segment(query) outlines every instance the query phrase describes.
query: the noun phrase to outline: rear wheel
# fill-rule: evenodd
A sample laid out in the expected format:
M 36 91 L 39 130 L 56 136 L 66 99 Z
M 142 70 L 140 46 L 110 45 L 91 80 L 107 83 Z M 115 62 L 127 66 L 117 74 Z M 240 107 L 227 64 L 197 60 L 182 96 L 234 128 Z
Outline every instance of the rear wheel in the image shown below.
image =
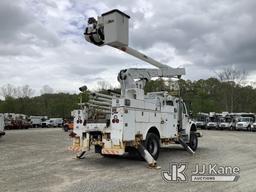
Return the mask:
M 145 146 L 145 147 L 155 160 L 157 160 L 158 156 L 159 156 L 160 148 L 160 139 L 156 134 L 152 133 L 148 133 L 146 139 L 144 146 Z
M 194 151 L 196 151 L 198 146 L 198 138 L 196 134 L 192 133 L 190 135 L 190 139 L 189 144 L 188 144 L 190 148 Z
M 65 132 L 68 132 L 68 126 L 64 126 L 63 129 Z

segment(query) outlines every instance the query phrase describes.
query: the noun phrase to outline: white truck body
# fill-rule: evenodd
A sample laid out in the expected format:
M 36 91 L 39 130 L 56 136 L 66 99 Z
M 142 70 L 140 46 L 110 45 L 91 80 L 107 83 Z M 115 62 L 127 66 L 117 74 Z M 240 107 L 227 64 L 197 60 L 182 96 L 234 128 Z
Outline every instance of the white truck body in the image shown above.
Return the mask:
M 141 99 L 113 98 L 112 102 L 110 124 L 108 127 L 106 123 L 85 123 L 87 114 L 86 110 L 76 110 L 74 121 L 74 132 L 83 142 L 83 150 L 88 151 L 91 144 L 92 144 L 92 139 L 90 142 L 90 133 L 99 132 L 103 133 L 102 140 L 97 140 L 96 144 L 101 141 L 104 144 L 102 150 L 102 154 L 110 154 L 123 155 L 127 146 L 132 146 L 136 142 L 136 138 L 139 138 L 144 141 L 151 130 L 159 135 L 161 142 L 161 147 L 177 141 L 180 134 L 178 131 L 178 98 L 168 95 L 164 92 L 161 93 L 150 93 L 145 96 L 145 99 Z M 183 134 L 187 136 L 185 140 L 189 142 L 190 131 L 196 131 L 196 126 L 188 116 L 186 105 L 182 101 L 182 112 Z M 84 139 L 85 136 L 88 139 Z
M 86 103 L 86 107 L 80 110 L 75 111 L 74 126 L 74 137 L 72 150 L 83 151 L 89 151 L 94 144 L 95 152 L 108 155 L 123 155 L 125 151 L 131 148 L 136 148 L 148 163 L 153 166 L 156 163 L 154 159 L 158 157 L 160 146 L 167 146 L 173 143 L 179 143 L 193 154 L 197 147 L 197 138 L 196 127 L 194 123 L 189 117 L 185 103 L 177 96 L 173 96 L 164 91 L 160 92 L 150 92 L 144 96 L 144 87 L 147 81 L 154 77 L 175 78 L 179 78 L 186 73 L 184 68 L 174 68 L 163 64 L 151 58 L 128 46 L 128 42 L 129 16 L 118 10 L 113 10 L 103 14 L 96 19 L 89 17 L 87 26 L 84 33 L 86 41 L 98 46 L 108 45 L 124 52 L 157 67 L 157 69 L 147 68 L 140 69 L 136 68 L 123 69 L 119 73 L 117 78 L 121 86 L 121 92 L 116 96 L 111 96 L 98 93 L 92 94 L 90 100 Z M 81 91 L 86 90 L 85 86 L 80 88 Z M 105 117 L 105 121 L 101 119 L 98 117 Z M 178 89 L 173 91 L 179 93 Z M 93 115 L 92 111 L 97 112 Z
M 5 135 L 4 126 L 5 128 L 4 118 L 4 114 L 1 114 L 0 112 L 0 137 L 4 135 Z

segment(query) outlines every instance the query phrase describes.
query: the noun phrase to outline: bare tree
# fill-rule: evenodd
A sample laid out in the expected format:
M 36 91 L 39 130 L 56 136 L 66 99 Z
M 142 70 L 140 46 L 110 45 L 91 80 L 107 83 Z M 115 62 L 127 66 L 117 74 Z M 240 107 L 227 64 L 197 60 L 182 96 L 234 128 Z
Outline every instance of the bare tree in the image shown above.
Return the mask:
M 22 98 L 29 97 L 33 96 L 34 92 L 34 90 L 33 89 L 28 86 L 30 85 L 25 85 L 20 88 L 21 90 L 21 96 Z
M 104 81 L 98 81 L 97 84 L 98 85 L 97 88 L 99 91 L 111 89 L 112 87 L 108 82 Z
M 15 97 L 17 92 L 16 88 L 11 85 L 12 84 L 8 84 L 6 85 L 1 87 L 1 91 L 0 93 L 4 98 L 9 97 Z
M 54 89 L 48 85 L 44 85 L 41 89 L 40 91 L 41 95 L 46 94 L 50 94 L 54 93 Z
M 230 91 L 230 112 L 233 112 L 234 106 L 234 88 L 235 84 L 237 84 L 242 85 L 247 76 L 247 72 L 246 74 L 245 70 L 240 70 L 232 66 L 233 67 L 225 68 L 221 72 L 217 73 L 217 75 L 220 81 L 225 82 L 226 82 L 230 85 L 231 89 L 230 90 L 226 89 L 226 91 Z M 227 100 L 229 99 L 226 99 L 226 110 L 227 108 Z M 226 95 L 227 97 L 227 94 Z
M 222 72 L 217 73 L 217 75 L 220 80 L 220 81 L 224 82 L 228 82 L 232 81 L 236 83 L 236 84 L 240 84 L 246 79 L 247 75 L 248 74 L 244 71 L 246 70 L 240 70 L 236 68 L 233 66 L 229 68 L 224 68 Z
M 6 97 L 21 98 L 29 97 L 33 96 L 34 92 L 35 91 L 28 86 L 30 85 L 25 85 L 21 87 L 14 87 L 13 85 L 9 84 L 6 85 L 1 87 L 0 95 L 1 94 L 5 99 Z

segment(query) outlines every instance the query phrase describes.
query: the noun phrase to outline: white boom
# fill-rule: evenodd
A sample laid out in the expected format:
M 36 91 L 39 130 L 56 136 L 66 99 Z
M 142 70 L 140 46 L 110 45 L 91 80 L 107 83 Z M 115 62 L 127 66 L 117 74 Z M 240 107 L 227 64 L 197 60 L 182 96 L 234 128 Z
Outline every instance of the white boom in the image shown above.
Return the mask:
M 98 46 L 108 45 L 123 51 L 130 55 L 131 55 L 152 65 L 160 69 L 160 71 L 145 69 L 147 74 L 152 77 L 169 77 L 167 78 L 176 77 L 180 78 L 183 75 L 185 75 L 185 68 L 173 68 L 167 65 L 163 64 L 128 46 L 129 24 L 128 19 L 131 17 L 118 10 L 113 10 L 103 14 L 99 18 L 98 16 L 98 20 L 91 18 L 88 19 L 88 26 L 87 26 L 84 34 L 86 40 Z M 152 76 L 151 74 L 152 71 Z M 143 78 L 145 77 L 140 77 Z

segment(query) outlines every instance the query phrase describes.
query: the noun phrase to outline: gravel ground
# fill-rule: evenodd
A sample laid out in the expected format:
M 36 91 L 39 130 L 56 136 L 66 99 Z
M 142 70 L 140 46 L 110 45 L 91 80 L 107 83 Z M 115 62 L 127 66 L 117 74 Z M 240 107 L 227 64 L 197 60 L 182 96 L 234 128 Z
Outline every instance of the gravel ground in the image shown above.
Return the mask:
M 88 153 L 85 159 L 79 160 L 74 159 L 74 154 L 68 151 L 67 149 L 71 142 L 67 134 L 60 129 L 52 128 L 54 129 L 40 129 L 18 130 L 7 131 L 7 135 L 0 139 L 0 192 L 11 191 L 37 192 L 44 191 L 55 192 L 62 191 L 67 192 L 100 191 L 191 191 L 256 191 L 256 132 L 202 131 L 204 136 L 199 141 L 199 147 L 195 155 L 191 155 L 182 149 L 179 145 L 175 145 L 169 148 L 162 149 L 158 161 L 163 170 L 168 170 L 169 162 L 186 162 L 189 164 L 188 173 L 194 169 L 196 163 L 202 164 L 207 163 L 222 165 L 240 166 L 240 179 L 236 182 L 209 182 L 199 183 L 189 181 L 185 183 L 168 183 L 163 180 L 161 176 L 161 170 L 148 169 L 145 162 L 138 160 L 125 157 L 113 158 L 107 158 L 92 152 Z

